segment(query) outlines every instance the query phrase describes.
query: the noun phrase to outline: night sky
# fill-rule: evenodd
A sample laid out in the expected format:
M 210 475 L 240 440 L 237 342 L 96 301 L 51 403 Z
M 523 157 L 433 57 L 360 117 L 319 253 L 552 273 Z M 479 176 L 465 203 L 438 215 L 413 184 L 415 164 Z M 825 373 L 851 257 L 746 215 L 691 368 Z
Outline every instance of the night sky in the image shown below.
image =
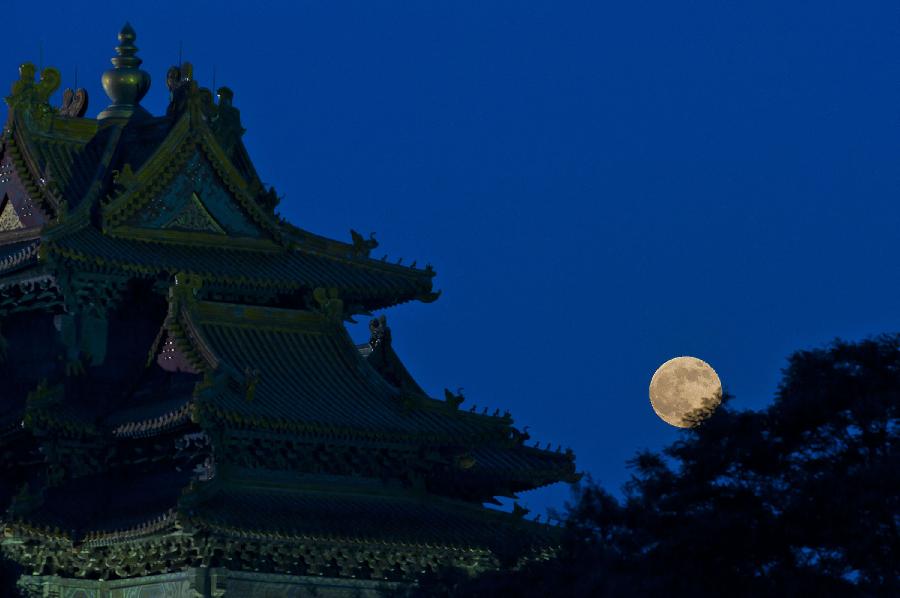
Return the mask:
M 900 13 L 897 2 L 559 1 L 262 2 L 63 2 L 0 0 L 4 50 L 0 54 L 0 80 L 11 85 L 23 60 L 57 66 L 66 86 L 87 86 L 93 117 L 109 103 L 99 84 L 124 21 L 131 21 L 152 86 L 143 106 L 161 115 L 168 101 L 165 70 L 178 60 L 180 43 L 200 85 L 229 85 L 247 131 L 244 139 L 261 177 L 284 197 L 279 211 L 300 227 L 349 242 L 349 229 L 378 233 L 375 255 L 433 264 L 443 296 L 434 304 L 406 304 L 387 311 L 396 349 L 423 387 L 435 397 L 462 386 L 466 403 L 511 410 L 518 426 L 530 426 L 531 439 L 575 449 L 578 467 L 614 492 L 629 478 L 624 462 L 639 449 L 664 447 L 681 433 L 656 418 L 648 402 L 647 387 L 656 366 L 676 355 L 694 355 L 715 367 L 738 408 L 759 408 L 771 400 L 789 352 L 821 345 L 838 336 L 850 340 L 897 329 L 900 240 Z M 562 484 L 521 496 L 535 512 L 563 504 L 569 489 Z M 351 332 L 359 343 L 368 339 L 366 317 Z

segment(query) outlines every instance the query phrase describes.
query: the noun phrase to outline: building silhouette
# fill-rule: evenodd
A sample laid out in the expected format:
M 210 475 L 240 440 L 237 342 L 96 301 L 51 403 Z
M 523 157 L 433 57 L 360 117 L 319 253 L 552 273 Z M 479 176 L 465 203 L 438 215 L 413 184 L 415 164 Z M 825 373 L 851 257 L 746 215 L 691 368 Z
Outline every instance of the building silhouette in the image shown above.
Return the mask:
M 327 239 L 293 226 L 276 215 L 277 193 L 262 184 L 241 140 L 244 130 L 230 90 L 198 87 L 188 63 L 168 69 L 170 100 L 165 116 L 152 116 L 139 104 L 151 81 L 140 67 L 133 28 L 125 25 L 103 85 L 112 102 L 94 119 L 85 117 L 88 101 L 85 90 L 65 90 L 61 108 L 49 104 L 61 81 L 57 70 L 24 64 L 7 100 L 10 110 L 0 149 L 0 500 L 3 555 L 25 568 L 19 585 L 27 595 L 73 597 L 372 595 L 414 581 L 424 572 L 451 565 L 475 572 L 551 555 L 559 536 L 557 528 L 527 519 L 523 508 L 505 514 L 482 505 L 521 491 L 576 477 L 573 453 L 527 446 L 528 434 L 514 427 L 509 413 L 473 412 L 457 392 L 430 399 L 398 359 L 384 315 L 370 320 L 371 342 L 356 347 L 343 325 L 346 320 L 410 301 L 434 302 L 433 268 L 392 264 L 369 257 L 377 241 L 352 232 L 349 242 Z

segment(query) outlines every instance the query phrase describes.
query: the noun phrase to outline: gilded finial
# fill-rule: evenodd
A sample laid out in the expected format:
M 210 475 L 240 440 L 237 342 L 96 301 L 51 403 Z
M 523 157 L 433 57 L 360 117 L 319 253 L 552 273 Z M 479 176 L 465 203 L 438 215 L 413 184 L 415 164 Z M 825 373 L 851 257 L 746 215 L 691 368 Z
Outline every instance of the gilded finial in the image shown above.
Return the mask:
M 126 23 L 118 34 L 119 45 L 115 48 L 117 55 L 110 60 L 115 68 L 105 71 L 102 77 L 102 83 L 105 91 L 112 101 L 111 105 L 98 115 L 98 119 L 113 118 L 127 118 L 135 116 L 148 116 L 147 112 L 138 104 L 150 88 L 150 75 L 139 68 L 143 61 L 136 54 L 138 49 L 134 44 L 136 33 L 130 24 Z

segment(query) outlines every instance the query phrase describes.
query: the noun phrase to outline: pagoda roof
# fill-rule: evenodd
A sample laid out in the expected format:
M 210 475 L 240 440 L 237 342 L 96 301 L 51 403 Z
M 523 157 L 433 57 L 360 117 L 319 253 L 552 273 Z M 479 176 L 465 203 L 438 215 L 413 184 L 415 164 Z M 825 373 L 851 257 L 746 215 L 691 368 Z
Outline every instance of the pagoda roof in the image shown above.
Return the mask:
M 373 308 L 393 305 L 400 301 L 427 296 L 431 290 L 431 277 L 415 271 L 368 260 L 364 263 L 357 259 L 276 247 L 261 252 L 234 247 L 169 243 L 150 239 L 123 238 L 107 235 L 90 225 L 63 235 L 55 236 L 45 243 L 47 254 L 68 260 L 84 268 L 118 271 L 132 276 L 151 277 L 188 273 L 210 282 L 233 287 L 259 287 L 283 291 L 324 287 L 340 288 L 347 302 L 359 301 Z
M 420 395 L 405 395 L 376 372 L 360 354 L 340 321 L 322 312 L 260 307 L 175 298 L 166 327 L 200 371 L 223 374 L 227 377 L 197 390 L 197 401 L 202 412 L 236 427 L 288 432 L 303 431 L 336 435 L 375 437 L 469 439 L 476 437 L 503 437 L 511 421 L 506 418 L 485 416 L 452 410 L 446 403 Z
M 307 551 L 311 546 L 350 547 L 378 546 L 380 551 L 432 554 L 477 554 L 486 559 L 513 546 L 520 554 L 550 553 L 561 540 L 558 528 L 525 520 L 519 516 L 452 499 L 417 494 L 371 479 L 315 475 L 298 477 L 236 469 L 207 482 L 190 482 L 190 473 L 159 469 L 154 472 L 136 473 L 124 477 L 105 474 L 70 481 L 64 486 L 48 488 L 23 509 L 13 504 L 13 516 L 5 522 L 6 543 L 26 540 L 68 545 L 68 553 L 77 568 L 98 575 L 109 575 L 103 559 L 92 558 L 92 550 L 131 546 L 157 538 L 187 536 L 213 539 L 217 542 L 258 542 L 269 545 L 288 544 Z M 191 555 L 175 553 L 169 557 L 176 568 Z M 225 558 L 241 557 L 227 554 Z
M 24 90 L 9 97 L 10 113 L 0 150 L 0 190 L 0 199 L 8 189 L 16 189 L 17 210 L 40 211 L 26 222 L 30 234 L 39 233 L 41 258 L 61 258 L 80 268 L 112 269 L 125 275 L 152 277 L 187 272 L 227 287 L 309 292 L 318 287 L 338 288 L 347 306 L 363 312 L 413 300 L 433 301 L 438 295 L 432 292 L 433 270 L 391 264 L 368 257 L 376 243 L 354 234 L 352 242 L 335 241 L 306 231 L 283 220 L 274 212 L 278 200 L 273 189 L 266 190 L 254 168 L 242 140 L 238 114 L 229 102 L 213 103 L 211 93 L 187 79 L 166 116 L 100 120 L 75 117 L 33 97 L 30 90 L 43 84 L 23 79 L 16 84 Z M 20 259 L 18 254 L 7 256 L 0 249 L 0 276 L 4 275 L 3 258 Z
M 10 114 L 0 142 L 0 229 L 0 252 L 0 314 L 13 342 L 49 341 L 17 354 L 3 368 L 19 386 L 0 405 L 0 445 L 15 447 L 31 481 L 42 479 L 48 486 L 29 490 L 21 466 L 15 472 L 21 482 L 0 536 L 4 551 L 34 572 L 96 578 L 130 577 L 198 565 L 317 575 L 353 575 L 362 570 L 386 580 L 398 569 L 410 580 L 428 567 L 468 560 L 471 569 L 492 564 L 512 545 L 543 556 L 560 540 L 558 530 L 509 514 L 483 509 L 482 502 L 558 481 L 576 479 L 573 453 L 524 447 L 528 434 L 514 429 L 511 416 L 458 409 L 464 397 L 445 391 L 445 401 L 428 397 L 394 351 L 382 316 L 367 349 L 356 347 L 343 324 L 353 316 L 413 300 L 432 302 L 434 270 L 370 259 L 376 241 L 351 231 L 351 243 L 329 239 L 295 227 L 275 212 L 280 198 L 260 180 L 241 138 L 244 133 L 231 91 L 199 88 L 187 63 L 170 69 L 167 78 L 171 101 L 165 116 L 152 116 L 138 105 L 150 78 L 135 67 L 106 89 L 113 103 L 95 119 L 84 118 L 86 93 L 67 91 L 62 109 L 48 103 L 61 77 L 50 67 L 34 82 L 34 66 L 25 64 L 9 98 Z M 133 28 L 120 31 L 117 69 L 136 63 Z M 41 310 L 16 319 L 7 316 L 21 310 Z M 19 363 L 40 363 L 32 376 Z M 168 313 L 160 293 L 168 287 Z M 9 496 L 14 485 L 7 481 L 1 490 Z
M 61 201 L 66 201 L 69 208 L 76 207 L 86 195 L 90 187 L 103 167 L 102 161 L 104 153 L 111 140 L 112 129 L 99 130 L 96 121 L 91 119 L 52 117 L 49 127 L 39 127 L 23 111 L 11 110 L 4 140 L 5 147 L 0 155 L 8 158 L 22 184 L 46 215 L 57 216 Z
M 103 423 L 116 437 L 136 439 L 161 435 L 190 426 L 224 425 L 232 438 L 254 438 L 266 443 L 326 440 L 342 445 L 431 447 L 435 481 L 441 493 L 479 501 L 577 477 L 571 450 L 563 453 L 522 446 L 523 435 L 513 428 L 510 416 L 488 415 L 458 409 L 458 403 L 440 401 L 390 382 L 361 354 L 337 316 L 320 310 L 296 310 L 200 300 L 190 280 L 183 279 L 170 291 L 170 311 L 151 356 L 178 354 L 177 361 L 187 368 L 186 379 L 200 379 L 192 393 L 187 390 L 161 400 L 135 400 L 131 407 L 113 412 Z M 441 480 L 445 477 L 454 481 L 449 487 Z M 390 348 L 386 341 L 377 350 Z
M 530 489 L 564 480 L 571 482 L 581 478 L 574 470 L 574 465 L 570 453 L 557 453 L 533 447 L 500 448 L 493 446 L 481 446 L 470 452 L 475 464 L 466 473 L 475 476 L 504 476 L 523 483 L 516 491 Z
M 102 474 L 82 477 L 69 480 L 62 486 L 32 490 L 41 496 L 38 505 L 21 514 L 21 518 L 33 527 L 51 530 L 56 529 L 58 535 L 80 540 L 93 533 L 101 533 L 134 528 L 165 514 L 175 507 L 194 474 L 190 471 L 179 471 L 172 467 L 152 471 L 118 472 L 114 475 Z
M 196 508 L 194 518 L 206 527 L 226 533 L 249 534 L 265 537 L 290 537 L 300 539 L 326 538 L 340 541 L 387 542 L 411 545 L 441 545 L 459 548 L 482 548 L 495 546 L 502 536 L 519 530 L 523 540 L 547 547 L 559 542 L 557 531 L 547 526 L 514 520 L 509 514 L 487 509 L 479 505 L 433 496 L 426 497 L 388 489 L 381 490 L 369 479 L 356 486 L 340 486 L 341 480 L 322 477 L 318 484 L 314 482 L 303 488 L 254 487 L 231 484 L 225 486 Z M 527 529 L 523 530 L 509 529 L 517 524 Z

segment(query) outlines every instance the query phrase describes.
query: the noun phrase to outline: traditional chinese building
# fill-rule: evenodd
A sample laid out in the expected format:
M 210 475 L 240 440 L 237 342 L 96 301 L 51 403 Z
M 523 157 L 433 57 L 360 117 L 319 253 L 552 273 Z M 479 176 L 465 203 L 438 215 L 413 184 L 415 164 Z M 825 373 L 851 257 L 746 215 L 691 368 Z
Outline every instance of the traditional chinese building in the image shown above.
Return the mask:
M 429 398 L 396 355 L 384 316 L 371 320 L 371 342 L 355 346 L 343 322 L 409 301 L 434 302 L 433 270 L 387 263 L 368 256 L 377 242 L 353 233 L 349 242 L 327 239 L 291 225 L 276 214 L 277 194 L 261 182 L 242 142 L 243 129 L 229 89 L 210 90 L 197 86 L 188 63 L 168 70 L 170 102 L 165 115 L 153 116 L 139 105 L 151 81 L 140 67 L 133 28 L 125 25 L 103 85 L 112 103 L 95 118 L 86 118 L 87 92 L 66 90 L 60 108 L 49 103 L 61 80 L 58 70 L 24 64 L 7 100 L 9 113 L 0 148 L 0 500 L 3 553 L 27 570 L 19 584 L 28 595 L 78 598 L 224 596 L 374 595 L 446 564 L 475 572 L 550 554 L 559 538 L 556 528 L 524 518 L 524 508 L 511 514 L 485 508 L 484 503 L 576 476 L 572 452 L 529 447 L 508 413 L 474 412 L 452 391 L 439 399 Z

